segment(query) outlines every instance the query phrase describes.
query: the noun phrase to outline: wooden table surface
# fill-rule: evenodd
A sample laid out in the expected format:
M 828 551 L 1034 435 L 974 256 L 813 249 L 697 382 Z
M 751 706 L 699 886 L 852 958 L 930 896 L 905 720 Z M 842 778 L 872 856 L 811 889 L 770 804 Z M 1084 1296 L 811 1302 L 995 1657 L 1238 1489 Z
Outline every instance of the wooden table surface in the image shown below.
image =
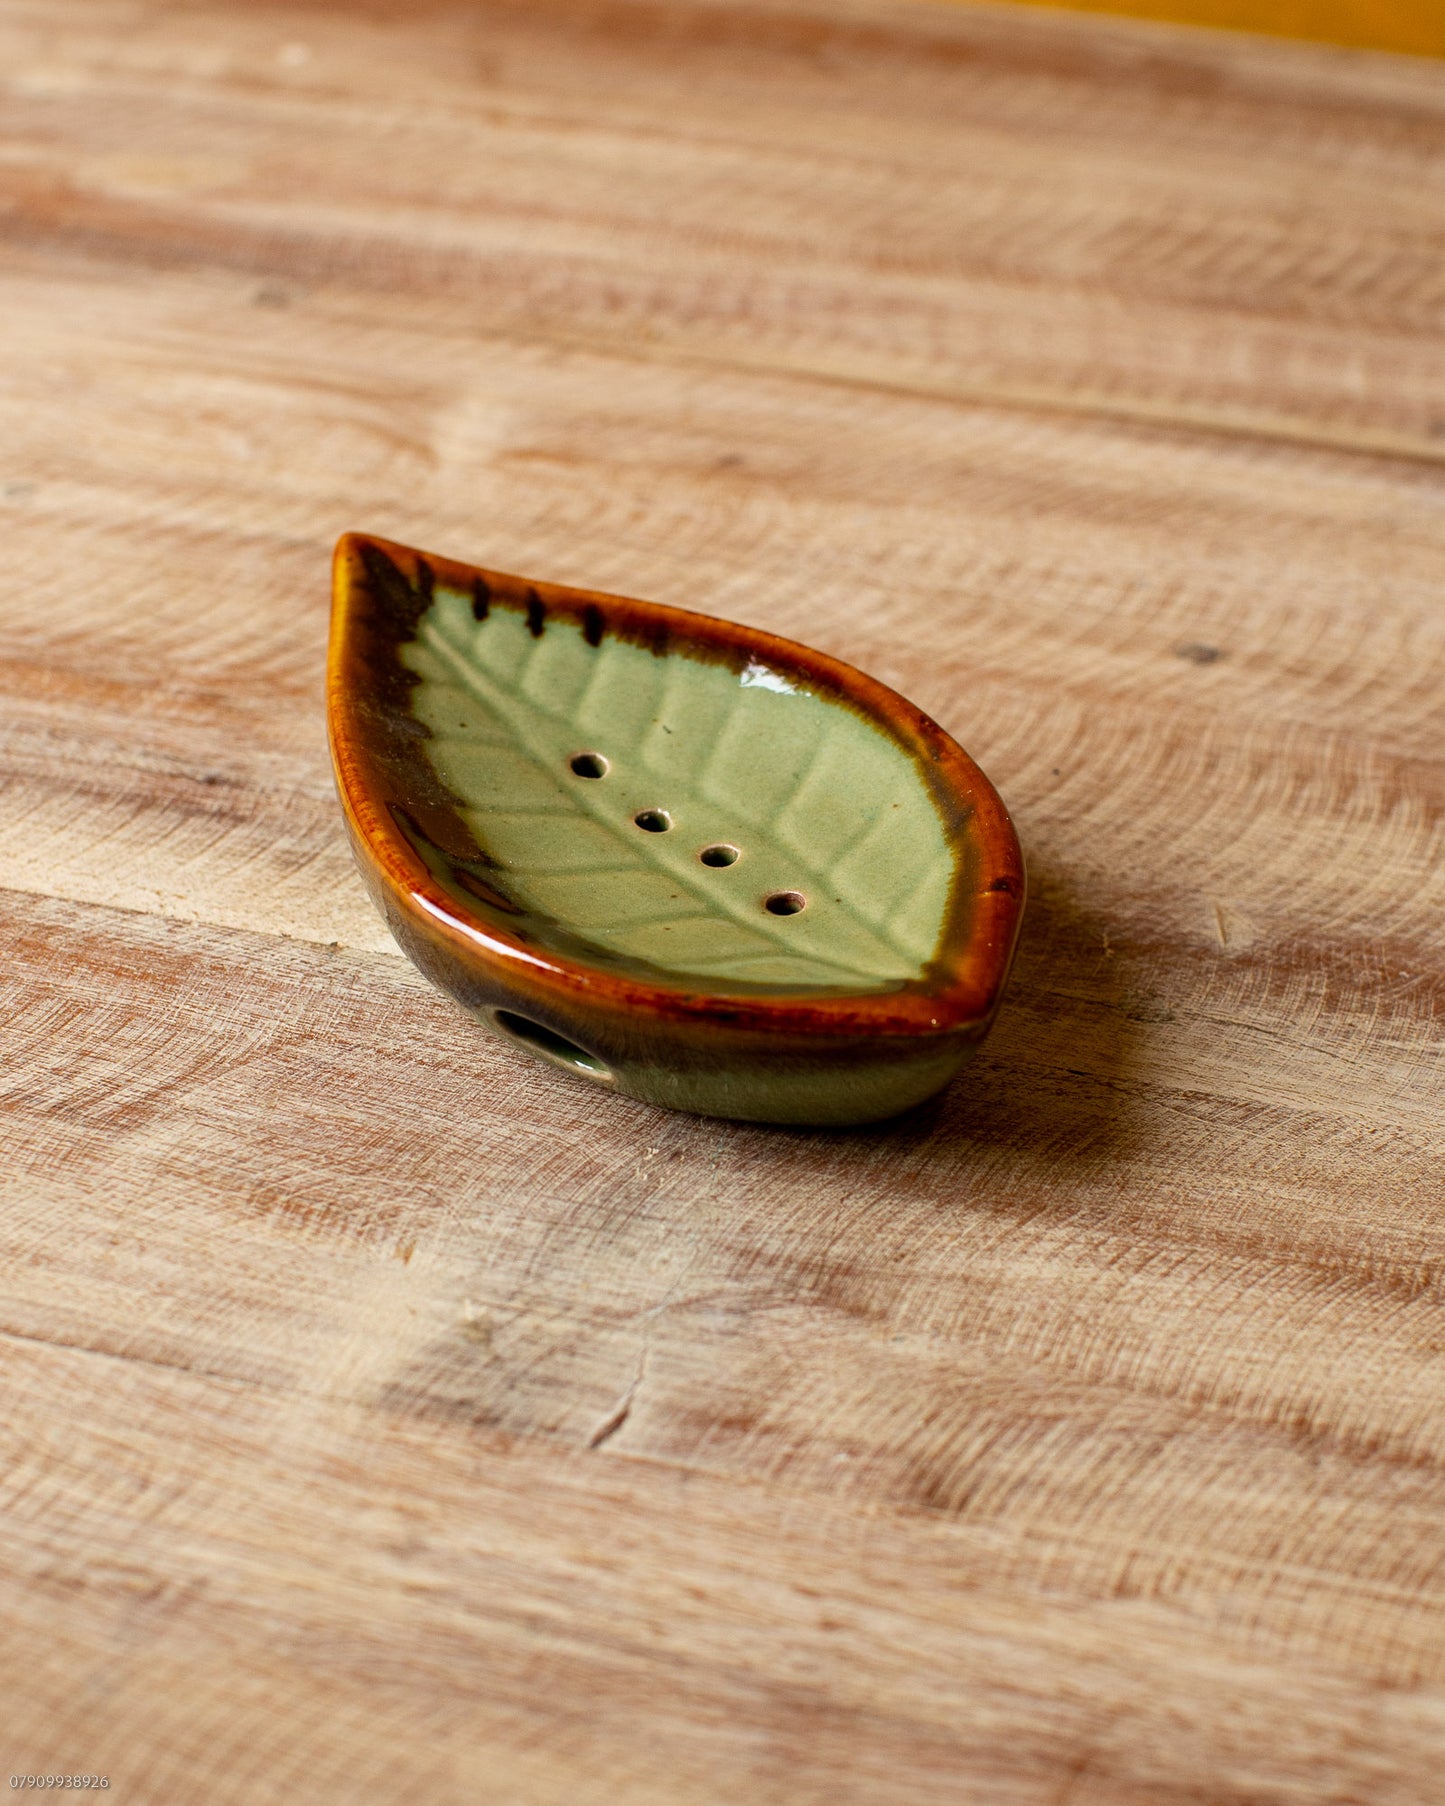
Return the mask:
M 0 1773 L 104 1773 L 116 1802 L 545 1806 L 1436 1806 L 1445 1796 L 1445 510 L 1445 66 L 1034 11 L 790 0 L 571 0 L 421 7 L 2 0 L 0 23 L 0 502 L 6 570 L 0 655 L 0 1189 Z M 348 862 L 320 713 L 329 545 L 353 526 L 494 565 L 763 622 L 866 667 L 917 700 L 968 745 L 1010 801 L 1031 861 L 1031 909 L 1007 1007 L 978 1067 L 935 1108 L 867 1133 L 780 1132 L 659 1113 L 572 1083 L 484 1038 L 391 947 Z

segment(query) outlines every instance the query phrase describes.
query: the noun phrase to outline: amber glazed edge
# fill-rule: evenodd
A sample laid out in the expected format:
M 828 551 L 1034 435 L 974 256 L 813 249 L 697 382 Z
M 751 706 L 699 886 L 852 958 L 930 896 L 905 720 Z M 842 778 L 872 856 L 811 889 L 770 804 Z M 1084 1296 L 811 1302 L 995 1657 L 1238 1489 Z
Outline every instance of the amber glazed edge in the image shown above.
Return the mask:
M 670 606 L 510 576 L 350 532 L 336 545 L 327 680 L 328 729 L 338 792 L 361 875 L 398 943 L 422 972 L 494 1030 L 587 1080 L 652 1103 L 710 1115 L 783 1123 L 841 1125 L 892 1117 L 940 1090 L 976 1050 L 996 1015 L 1020 927 L 1025 895 L 1023 855 L 1007 810 L 983 772 L 936 723 L 891 689 L 831 656 L 772 634 Z M 715 990 L 600 968 L 548 946 L 481 902 L 473 910 L 437 878 L 404 826 L 423 813 L 431 843 L 459 858 L 481 854 L 421 751 L 422 729 L 402 719 L 408 680 L 397 657 L 437 587 L 488 595 L 537 619 L 568 619 L 594 638 L 611 632 L 662 653 L 671 645 L 740 670 L 757 658 L 884 727 L 909 754 L 960 853 L 949 914 L 932 963 L 921 980 L 882 992 L 795 995 Z

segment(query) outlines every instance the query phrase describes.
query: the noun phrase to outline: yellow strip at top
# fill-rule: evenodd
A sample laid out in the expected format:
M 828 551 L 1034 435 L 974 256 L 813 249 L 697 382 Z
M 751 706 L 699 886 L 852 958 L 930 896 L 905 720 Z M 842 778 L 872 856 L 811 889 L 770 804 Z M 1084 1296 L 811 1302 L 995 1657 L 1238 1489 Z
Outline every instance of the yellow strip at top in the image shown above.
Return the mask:
M 1342 45 L 1445 57 L 1445 0 L 1022 0 L 1029 4 L 1046 4 L 1075 11 L 1086 11 L 1322 41 Z

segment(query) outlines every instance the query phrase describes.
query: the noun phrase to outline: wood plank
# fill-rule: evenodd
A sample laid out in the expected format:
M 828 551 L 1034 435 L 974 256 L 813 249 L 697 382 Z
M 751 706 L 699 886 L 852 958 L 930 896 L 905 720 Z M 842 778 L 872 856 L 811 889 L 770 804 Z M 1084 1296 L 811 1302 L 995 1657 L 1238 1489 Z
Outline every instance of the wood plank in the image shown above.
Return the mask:
M 242 1388 L 67 1355 L 15 1356 L 13 1375 L 90 1426 L 121 1397 L 133 1430 L 68 1438 L 46 1464 L 44 1497 L 7 1518 L 8 1614 L 39 1652 L 9 1695 L 22 1712 L 43 1701 L 60 1735 L 11 1737 L 16 1761 L 43 1767 L 102 1745 L 117 1795 L 262 1801 L 294 1782 L 320 1801 L 426 1798 L 447 1806 L 482 1796 L 552 1803 L 747 1798 L 769 1806 L 832 1801 L 1018 1802 L 1057 1798 L 1060 1774 L 1082 1806 L 1174 1806 L 1175 1801 L 1301 1799 L 1301 1758 L 1323 1788 L 1392 1805 L 1424 1798 L 1417 1752 L 1439 1761 L 1440 1721 L 1416 1690 L 1384 1687 L 1367 1700 L 1327 1667 L 1299 1663 L 1285 1676 L 1265 1661 L 1200 1649 L 1188 1611 L 1127 1595 L 1083 1606 L 1044 1587 L 1026 1620 L 954 1534 L 915 1519 L 880 1538 L 872 1525 L 829 1505 L 750 1488 L 750 1537 L 738 1539 L 735 1489 L 647 1464 L 572 1461 L 387 1420 L 361 1427 L 354 1412 L 303 1399 L 284 1428 Z M 28 1481 L 48 1426 L 24 1410 L 15 1423 Z M 64 1529 L 35 1528 L 46 1506 Z
M 1131 27 L 986 13 L 695 4 L 321 12 L 3 1 L 0 488 L 10 582 L 0 596 L 0 1342 L 9 1402 L 0 1420 L 0 1749 L 13 1768 L 109 1771 L 116 1799 L 316 1800 L 1084 1806 L 1434 1805 L 1445 1735 L 1442 915 L 1442 524 L 1427 196 L 1440 95 L 1413 70 L 1264 45 L 1169 48 Z M 319 704 L 329 543 L 344 527 L 767 624 L 866 665 L 941 718 L 999 781 L 1029 849 L 1034 895 L 1008 1010 L 967 1082 L 905 1123 L 851 1135 L 780 1132 L 667 1115 L 575 1085 L 486 1040 L 393 951 L 351 871 L 329 782 Z M 1106 169 L 1143 266 L 1170 267 L 1173 297 L 1070 270 L 1084 189 Z M 988 218 L 1016 273 L 999 287 L 959 221 Z M 1019 381 L 961 351 L 985 311 Z M 1182 262 L 1170 248 L 1205 192 L 1214 220 Z M 1132 322 L 1102 359 L 1092 308 Z M 1334 234 L 1313 263 L 1306 213 Z
M 1141 1079 L 1112 1107 L 1048 1064 L 1049 976 L 1037 960 L 976 1084 L 905 1130 L 790 1136 L 657 1113 L 561 1083 L 475 1032 L 400 962 L 10 895 L 5 1324 L 13 1393 L 5 1502 L 7 1616 L 27 1626 L 61 1606 L 59 1673 L 12 1667 L 5 1688 L 32 1734 L 17 1762 L 51 1765 L 99 1748 L 139 1785 L 177 1738 L 190 1757 L 149 1783 L 174 1798 L 230 1773 L 228 1798 L 261 1798 L 304 1760 L 323 1799 L 368 1780 L 397 1798 L 399 1751 L 448 1799 L 466 1791 L 451 1769 L 483 1749 L 522 1798 L 563 1798 L 582 1746 L 619 1798 L 719 1800 L 732 1785 L 768 1799 L 1050 1799 L 1066 1766 L 1087 1757 L 1092 1799 L 1188 1800 L 1207 1761 L 1211 1799 L 1292 1799 L 1301 1780 L 1386 1801 L 1427 1799 L 1442 1739 L 1438 1197 L 1391 1138 L 1287 1108 L 1235 1110 Z M 1347 1168 L 1360 1195 L 1395 1194 L 1395 1228 L 1324 1209 L 1295 1150 L 1333 1134 L 1364 1143 Z M 232 1771 L 293 1686 L 306 1706 L 256 1772 Z M 102 1680 L 100 1720 L 61 1708 L 53 1689 L 82 1662 Z M 1007 1131 L 1005 1097 L 1056 1140 Z
M 1162 38 L 1126 24 L 983 9 L 840 7 L 835 0 L 565 0 L 415 16 L 411 9 L 187 6 L 137 14 L 119 0 L 6 0 L 0 64 L 12 70 L 1 186 L 10 258 L 98 260 L 105 269 L 227 271 L 275 297 L 300 290 L 354 322 L 422 317 L 469 333 L 481 328 L 810 371 L 845 381 L 1358 443 L 1440 457 L 1444 238 L 1437 207 L 1445 97 L 1436 66 L 1199 33 Z
M 89 283 L 14 281 L 6 306 L 25 326 L 25 353 L 0 412 L 24 479 L 8 501 L 12 553 L 34 579 L 11 593 L 3 677 L 9 697 L 0 746 L 17 801 L 0 839 L 14 887 L 360 946 L 386 945 L 338 836 L 319 711 L 327 549 L 338 531 L 357 524 L 507 567 L 649 595 L 779 627 L 871 668 L 934 711 L 995 773 L 1021 818 L 1037 870 L 1088 871 L 1103 904 L 1145 938 L 1165 930 L 1217 954 L 1332 926 L 1315 958 L 1349 968 L 1349 988 L 1419 983 L 1440 895 L 1438 686 L 1445 647 L 1435 589 L 1442 539 L 1435 469 L 1035 417 L 476 339 L 464 347 L 404 327 L 339 340 L 329 323 L 262 310 L 243 343 L 212 334 L 216 317 L 246 319 L 246 296 L 186 278 L 127 295 L 125 329 L 95 338 L 81 439 L 43 406 L 60 360 L 96 304 Z M 1399 972 L 1359 961 L 1351 936 L 1369 930 L 1406 962 Z M 315 459 L 287 458 L 304 409 L 306 416 Z M 266 473 L 280 462 L 287 492 L 268 505 Z M 1219 816 L 1238 824 L 1222 847 Z

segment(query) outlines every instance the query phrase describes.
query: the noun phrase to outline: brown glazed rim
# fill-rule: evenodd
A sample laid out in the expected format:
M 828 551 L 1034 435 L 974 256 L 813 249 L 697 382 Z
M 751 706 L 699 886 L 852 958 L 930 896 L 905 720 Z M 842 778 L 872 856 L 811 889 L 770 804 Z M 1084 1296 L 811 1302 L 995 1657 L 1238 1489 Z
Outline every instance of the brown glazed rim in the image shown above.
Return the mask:
M 895 691 L 836 658 L 764 631 L 670 606 L 504 575 L 363 534 L 348 533 L 336 544 L 327 683 L 328 722 L 338 792 L 356 842 L 403 906 L 422 914 L 464 962 L 492 964 L 510 984 L 553 1001 L 616 1015 L 782 1035 L 928 1037 L 985 1030 L 997 1007 L 1020 925 L 1026 884 L 1021 849 L 1006 808 L 984 773 L 943 729 Z M 973 857 L 958 859 L 953 895 L 936 955 L 922 978 L 887 991 L 801 995 L 688 990 L 685 980 L 664 984 L 596 967 L 521 938 L 471 912 L 439 883 L 390 815 L 387 779 L 363 729 L 367 688 L 377 684 L 358 621 L 361 605 L 386 611 L 370 575 L 378 557 L 396 568 L 423 598 L 438 584 L 526 611 L 536 633 L 550 616 L 578 622 L 593 645 L 606 633 L 664 652 L 671 645 L 738 670 L 758 659 L 886 728 L 909 755 L 939 808 L 952 844 L 967 836 Z M 396 621 L 391 653 L 411 637 L 408 623 Z

